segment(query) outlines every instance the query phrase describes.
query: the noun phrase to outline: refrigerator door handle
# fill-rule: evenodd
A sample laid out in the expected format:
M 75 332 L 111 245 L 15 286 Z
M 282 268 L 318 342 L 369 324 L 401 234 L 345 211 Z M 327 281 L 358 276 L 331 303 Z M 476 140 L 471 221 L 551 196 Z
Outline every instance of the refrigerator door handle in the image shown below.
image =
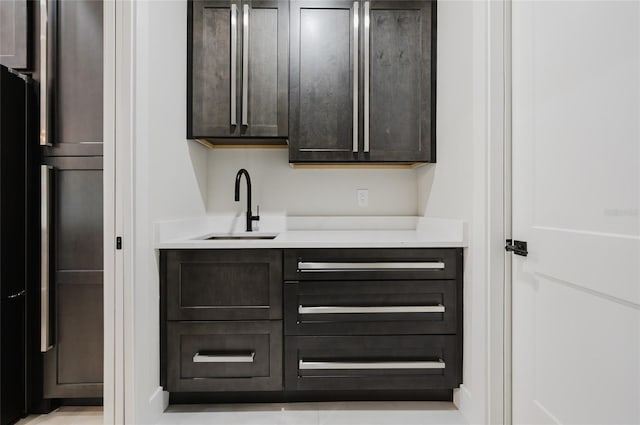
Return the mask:
M 49 28 L 48 15 L 49 13 L 48 0 L 40 0 L 40 90 L 40 146 L 51 146 L 50 138 L 48 133 L 49 107 Z
M 41 352 L 46 352 L 52 348 L 50 318 L 50 290 L 49 286 L 50 280 L 50 259 L 49 255 L 50 241 L 50 224 L 51 220 L 50 216 L 51 194 L 51 175 L 54 167 L 47 165 L 41 165 L 41 289 Z

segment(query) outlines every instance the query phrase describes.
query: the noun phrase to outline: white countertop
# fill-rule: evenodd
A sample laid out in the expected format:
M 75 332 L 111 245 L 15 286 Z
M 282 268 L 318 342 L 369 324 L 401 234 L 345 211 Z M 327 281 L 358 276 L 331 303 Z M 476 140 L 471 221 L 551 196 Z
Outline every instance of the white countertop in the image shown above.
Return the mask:
M 399 217 L 293 217 L 273 215 L 262 216 L 255 231 L 250 233 L 244 231 L 245 221 L 244 216 L 209 216 L 191 219 L 168 221 L 155 223 L 156 249 L 238 249 L 261 248 L 417 248 L 440 247 L 467 247 L 466 223 L 461 220 L 407 216 Z M 276 235 L 275 239 L 221 240 L 205 240 L 210 236 L 272 236 Z

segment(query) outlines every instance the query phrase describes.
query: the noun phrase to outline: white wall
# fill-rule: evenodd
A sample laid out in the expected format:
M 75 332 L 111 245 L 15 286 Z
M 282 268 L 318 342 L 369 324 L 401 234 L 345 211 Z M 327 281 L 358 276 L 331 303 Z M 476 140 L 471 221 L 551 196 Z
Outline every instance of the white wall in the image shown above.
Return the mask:
M 243 194 L 239 203 L 234 202 L 234 184 L 236 172 L 241 168 L 245 168 L 250 172 L 252 183 L 253 206 L 260 204 L 261 212 L 278 213 L 286 213 L 290 215 L 417 215 L 417 191 L 416 170 L 408 169 L 295 169 L 289 166 L 287 149 L 212 149 L 208 154 L 208 212 L 214 214 L 246 211 L 246 201 Z M 357 206 L 356 189 L 369 189 L 369 204 L 366 208 Z
M 437 113 L 437 162 L 417 169 L 418 191 L 418 212 L 427 217 L 459 218 L 468 222 L 469 248 L 464 251 L 464 317 L 463 384 L 455 396 L 456 403 L 470 423 L 487 423 L 487 304 L 488 282 L 487 276 L 488 220 L 487 211 L 488 183 L 487 152 L 489 144 L 487 124 L 489 95 L 488 88 L 487 3 L 473 1 L 438 1 Z
M 485 158 L 482 129 L 485 95 L 482 77 L 486 62 L 474 48 L 487 37 L 481 8 L 473 1 L 440 1 L 438 5 L 438 97 L 437 114 L 438 162 L 412 170 L 324 170 L 290 169 L 286 150 L 207 149 L 186 139 L 186 2 L 181 0 L 137 2 L 135 72 L 136 77 L 135 188 L 134 198 L 135 218 L 135 362 L 134 366 L 136 402 L 128 414 L 136 424 L 153 423 L 162 410 L 162 401 L 157 392 L 159 384 L 158 297 L 158 266 L 153 244 L 152 222 L 161 220 L 240 211 L 245 204 L 233 202 L 234 173 L 243 166 L 250 171 L 254 186 L 254 205 L 259 203 L 263 212 L 284 212 L 294 215 L 328 214 L 357 215 L 415 215 L 460 218 L 472 221 L 476 217 L 482 218 L 482 165 Z M 465 335 L 464 394 L 458 397 L 462 409 L 472 422 L 481 423 L 484 417 L 486 370 L 484 363 L 486 330 L 484 288 L 480 266 L 477 275 L 472 275 L 470 264 L 481 264 L 481 257 L 473 257 L 468 249 L 465 273 Z M 369 208 L 357 207 L 355 190 L 369 188 Z M 472 244 L 481 244 L 484 227 L 471 225 Z
M 134 378 L 135 406 L 127 405 L 126 417 L 129 422 L 138 425 L 155 423 L 163 408 L 162 394 L 159 390 L 159 287 L 157 255 L 154 249 L 153 222 L 166 219 L 200 216 L 206 213 L 206 189 L 207 149 L 195 143 L 185 141 L 186 88 L 186 1 L 143 1 L 136 4 L 135 106 L 134 167 L 134 253 L 135 275 L 134 304 Z

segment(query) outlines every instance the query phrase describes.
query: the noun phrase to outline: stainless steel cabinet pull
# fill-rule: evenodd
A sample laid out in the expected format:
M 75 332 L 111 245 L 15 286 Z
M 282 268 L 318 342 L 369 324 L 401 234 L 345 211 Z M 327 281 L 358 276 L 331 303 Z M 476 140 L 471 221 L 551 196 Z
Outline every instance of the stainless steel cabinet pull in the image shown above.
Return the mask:
M 193 356 L 193 362 L 196 363 L 253 363 L 255 356 L 255 352 L 253 352 L 246 354 L 231 355 L 227 354 L 216 355 L 214 354 L 202 354 L 198 352 Z
M 232 126 L 237 125 L 236 106 L 237 77 L 236 72 L 237 74 L 237 4 L 231 4 L 231 76 L 230 74 L 231 82 L 231 111 L 230 122 Z
M 311 361 L 299 360 L 299 370 L 364 370 L 368 369 L 372 370 L 389 369 L 445 369 L 445 362 L 441 359 L 437 361 L 393 361 L 371 362 L 342 362 L 320 361 Z
M 52 347 L 49 318 L 50 314 L 50 295 L 49 286 L 50 278 L 49 274 L 50 266 L 49 250 L 50 244 L 50 204 L 51 200 L 50 185 L 50 178 L 52 171 L 52 167 L 45 165 L 41 165 L 41 348 L 41 352 L 46 352 Z
M 249 4 L 243 4 L 243 34 L 242 71 L 242 125 L 248 126 L 248 83 L 249 61 Z
M 359 2 L 355 1 L 353 9 L 354 20 L 353 23 L 354 28 L 353 39 L 354 52 L 353 61 L 353 147 L 352 149 L 354 153 L 358 151 L 358 119 L 359 83 L 358 77 L 359 69 Z
M 370 2 L 367 0 L 364 4 L 364 77 L 364 152 L 370 152 L 370 143 L 369 138 L 370 134 L 369 130 L 370 114 L 369 102 L 370 82 Z
M 435 262 L 362 262 L 352 263 L 330 262 L 298 262 L 298 270 L 301 272 L 324 272 L 355 271 L 386 270 L 384 269 L 392 270 L 431 269 L 445 269 L 445 263 L 437 261 Z
M 425 306 L 307 306 L 299 305 L 298 310 L 298 314 L 376 314 L 399 313 L 445 313 L 445 307 L 440 304 L 439 305 Z
M 49 113 L 48 108 L 49 96 L 48 53 L 49 46 L 48 41 L 48 0 L 40 0 L 40 146 L 46 146 L 50 145 L 50 139 L 48 133 L 48 123 Z

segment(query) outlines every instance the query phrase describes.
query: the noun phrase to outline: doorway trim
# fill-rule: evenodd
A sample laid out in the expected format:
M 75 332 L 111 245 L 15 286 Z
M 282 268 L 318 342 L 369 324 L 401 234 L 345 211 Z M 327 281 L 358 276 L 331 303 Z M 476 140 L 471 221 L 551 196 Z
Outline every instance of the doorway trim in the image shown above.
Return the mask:
M 133 337 L 133 259 L 131 223 L 133 214 L 132 205 L 132 146 L 135 118 L 133 112 L 134 45 L 133 28 L 135 2 L 124 0 L 104 0 L 104 33 L 104 240 L 104 423 L 110 425 L 133 423 L 134 394 L 133 375 L 132 371 L 134 350 Z M 121 248 L 116 247 L 116 240 L 121 237 Z
M 487 339 L 487 424 L 511 424 L 511 255 L 504 250 L 505 240 L 511 237 L 511 55 L 511 8 L 512 0 L 488 1 L 488 81 L 487 94 L 488 114 L 487 118 L 488 130 L 488 150 L 487 154 L 488 190 L 487 234 L 488 238 L 487 273 L 488 292 L 487 307 L 488 332 Z

